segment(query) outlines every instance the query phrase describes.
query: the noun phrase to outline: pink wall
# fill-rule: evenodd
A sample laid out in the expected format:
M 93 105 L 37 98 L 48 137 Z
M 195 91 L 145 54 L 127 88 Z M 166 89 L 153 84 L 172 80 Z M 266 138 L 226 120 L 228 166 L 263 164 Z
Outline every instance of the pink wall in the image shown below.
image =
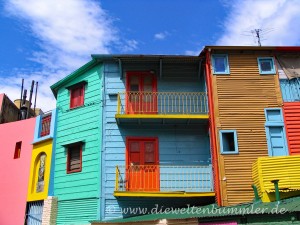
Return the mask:
M 8 123 L 0 125 L 0 198 L 1 202 L 0 207 L 0 224 L 7 225 L 24 224 L 24 218 L 26 207 L 27 192 L 31 158 L 32 148 L 31 144 L 33 140 L 35 123 L 35 117 L 30 119 Z M 14 160 L 15 143 L 21 141 L 22 141 L 22 145 L 20 158 Z

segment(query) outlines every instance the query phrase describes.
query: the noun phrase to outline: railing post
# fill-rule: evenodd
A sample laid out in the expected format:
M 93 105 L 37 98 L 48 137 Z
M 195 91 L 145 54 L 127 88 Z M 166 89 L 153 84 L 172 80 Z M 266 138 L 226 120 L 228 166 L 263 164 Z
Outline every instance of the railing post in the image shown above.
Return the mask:
M 115 187 L 115 191 L 118 191 L 119 189 L 119 170 L 117 165 L 116 167 L 116 174 Z
M 120 114 L 121 104 L 121 100 L 120 93 L 118 93 L 117 107 L 117 114 Z

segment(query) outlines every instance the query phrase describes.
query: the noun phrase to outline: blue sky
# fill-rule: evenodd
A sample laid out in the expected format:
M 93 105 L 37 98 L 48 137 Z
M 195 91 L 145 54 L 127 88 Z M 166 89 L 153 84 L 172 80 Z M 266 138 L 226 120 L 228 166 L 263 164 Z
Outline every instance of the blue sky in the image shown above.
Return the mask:
M 40 85 L 38 100 L 38 105 L 46 111 L 55 107 L 55 102 L 49 86 L 90 60 L 90 54 L 166 54 L 197 55 L 205 45 L 257 45 L 251 31 L 255 29 L 262 29 L 263 38 L 262 45 L 300 45 L 300 0 L 150 0 L 25 0 L 1 0 L 0 5 L 0 27 L 1 31 L 0 40 L 1 49 L 0 54 L 1 59 L 0 74 L 0 93 L 5 92 L 12 100 L 19 97 L 21 78 L 25 78 L 27 89 L 32 79 L 38 81 Z

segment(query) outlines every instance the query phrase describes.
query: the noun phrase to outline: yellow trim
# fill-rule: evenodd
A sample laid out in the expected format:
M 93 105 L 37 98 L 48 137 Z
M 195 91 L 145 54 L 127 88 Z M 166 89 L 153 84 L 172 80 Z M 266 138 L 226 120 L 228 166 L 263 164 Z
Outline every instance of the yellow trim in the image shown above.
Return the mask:
M 115 191 L 114 194 L 115 197 L 214 197 L 216 193 L 212 192 L 203 192 L 199 193 L 195 192 L 133 192 L 119 191 Z
M 48 194 L 50 175 L 51 162 L 52 154 L 52 139 L 49 139 L 49 140 L 35 144 L 33 146 L 31 161 L 30 172 L 27 196 L 27 201 L 33 201 L 42 200 L 47 198 Z M 41 153 L 45 153 L 46 155 L 45 167 L 44 176 L 44 191 L 42 192 L 36 192 L 36 188 L 40 163 L 39 157 Z
M 120 92 L 118 95 L 117 108 L 117 114 L 120 114 L 121 110 L 121 101 Z
M 198 114 L 200 115 L 188 114 L 184 115 L 180 114 L 167 114 L 169 115 L 161 114 L 116 114 L 115 117 L 117 119 L 208 119 L 210 115 L 206 114 Z

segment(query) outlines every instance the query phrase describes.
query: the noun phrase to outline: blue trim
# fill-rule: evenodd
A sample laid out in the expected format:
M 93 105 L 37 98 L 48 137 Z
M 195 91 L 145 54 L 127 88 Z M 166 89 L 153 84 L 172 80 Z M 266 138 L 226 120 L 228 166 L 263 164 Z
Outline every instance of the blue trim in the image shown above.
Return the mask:
M 54 182 L 55 164 L 56 146 L 56 142 L 57 141 L 52 141 L 52 154 L 51 161 L 50 176 L 48 192 L 48 196 L 54 196 Z M 58 111 L 59 110 L 55 109 L 53 111 L 52 109 L 51 125 L 50 132 L 50 136 L 52 133 L 52 136 L 53 140 L 56 140 L 57 124 L 57 115 Z
M 217 74 L 218 76 L 218 74 L 229 75 L 230 73 L 229 65 L 228 60 L 228 55 L 226 54 L 212 54 L 212 60 L 213 74 Z M 225 70 L 226 71 L 220 71 L 222 72 L 215 71 L 216 66 L 215 65 L 215 59 L 216 57 L 220 58 L 224 58 Z
M 40 138 L 40 134 L 42 127 L 42 121 L 43 115 L 39 115 L 36 119 L 36 122 L 34 135 L 34 139 L 32 144 L 35 144 L 39 142 L 45 141 L 51 139 L 53 139 L 55 134 L 55 128 L 57 117 L 57 110 L 56 108 L 52 110 L 51 114 L 51 118 L 50 131 L 49 135 L 41 137 Z
M 258 61 L 259 73 L 263 75 L 273 74 L 274 76 L 276 73 L 275 66 L 273 57 L 258 57 L 257 60 Z M 262 71 L 261 66 L 261 61 L 269 61 L 269 62 L 271 66 L 271 70 L 269 71 Z
M 236 130 L 219 130 L 220 142 L 220 150 L 221 154 L 237 154 L 239 153 L 238 149 L 238 145 L 237 134 Z M 234 135 L 234 139 L 235 151 L 224 151 L 223 146 L 223 136 L 222 134 L 225 133 L 233 133 Z
M 289 155 L 287 140 L 286 135 L 285 125 L 284 123 L 282 109 L 280 108 L 266 108 L 264 109 L 266 122 L 265 123 L 265 129 L 267 142 L 268 150 L 268 154 L 269 156 L 273 156 L 273 153 L 271 143 L 269 127 L 282 127 L 283 132 L 283 136 L 285 152 L 288 153 L 285 155 Z M 280 120 L 278 121 L 268 121 L 268 112 L 272 111 L 276 111 L 274 110 L 279 110 L 280 112 Z

